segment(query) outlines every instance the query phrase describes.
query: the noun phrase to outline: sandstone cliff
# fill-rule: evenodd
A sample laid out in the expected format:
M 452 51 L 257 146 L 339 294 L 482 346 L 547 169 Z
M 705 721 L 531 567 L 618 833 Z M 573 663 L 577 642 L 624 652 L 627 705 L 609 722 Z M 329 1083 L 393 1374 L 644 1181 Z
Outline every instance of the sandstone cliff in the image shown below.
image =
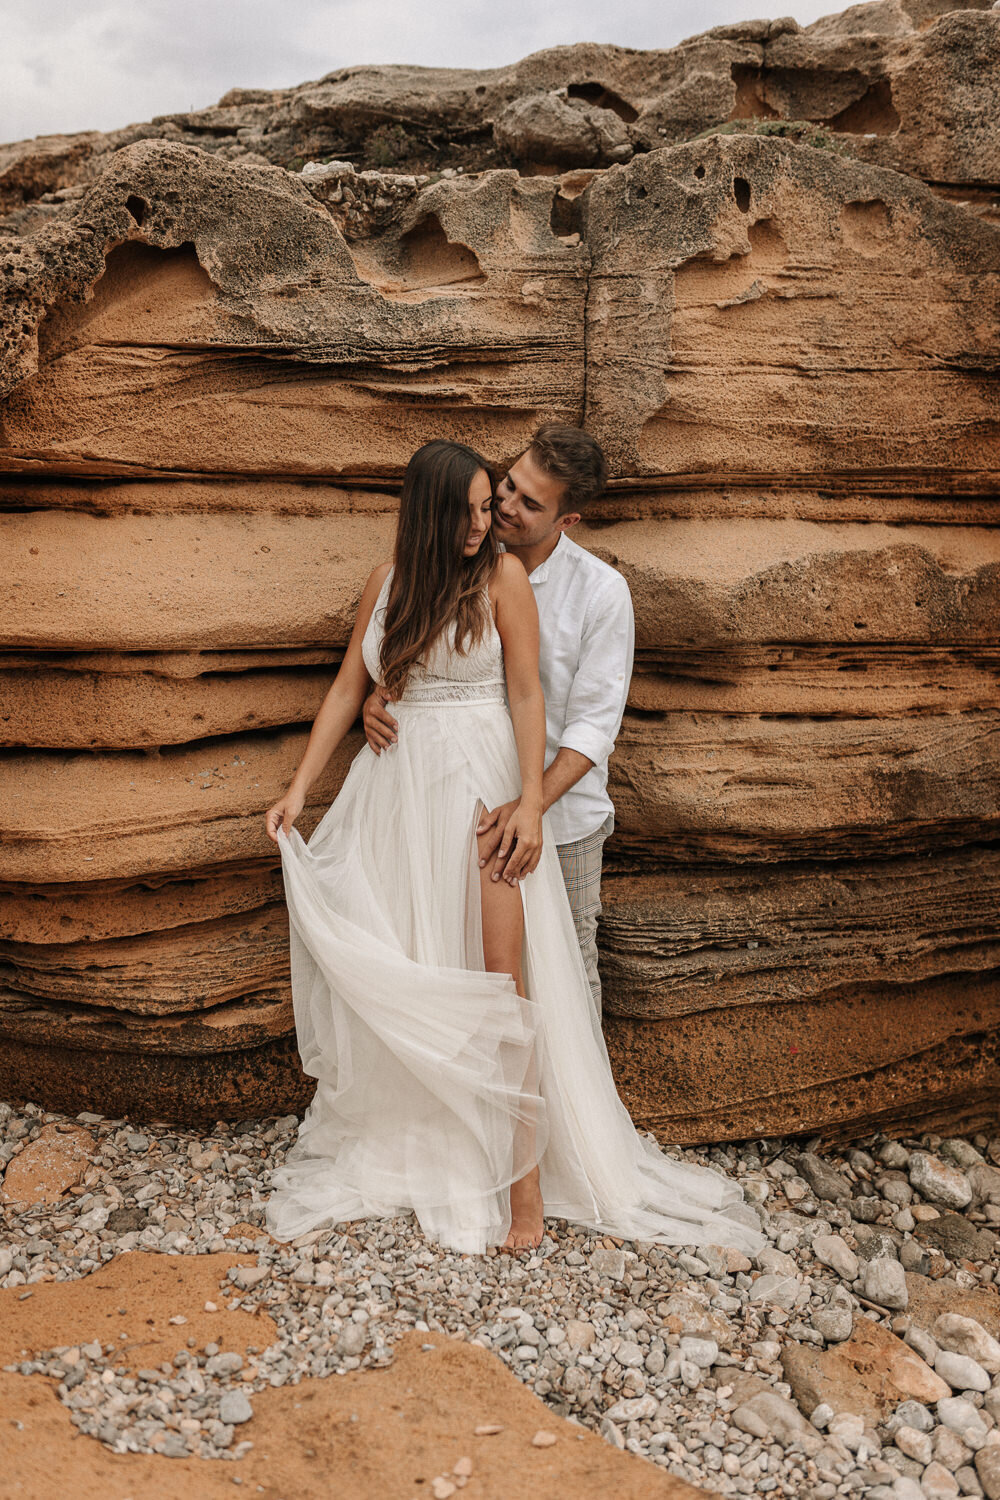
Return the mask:
M 306 1102 L 292 1031 L 280 873 L 261 815 L 288 780 L 345 641 L 363 578 L 388 549 L 401 470 L 415 445 L 446 432 L 506 457 L 548 416 L 586 424 L 610 454 L 614 483 L 576 534 L 629 578 L 637 610 L 637 670 L 611 776 L 619 821 L 608 852 L 602 937 L 608 1043 L 624 1096 L 638 1118 L 683 1141 L 797 1130 L 845 1135 L 881 1123 L 975 1124 L 995 1115 L 998 1092 L 998 592 L 1000 227 L 992 221 L 1000 13 L 885 0 L 799 30 L 791 21 L 722 28 L 663 55 L 571 47 L 484 75 L 364 68 L 124 134 L 23 144 L 0 153 L 15 208 L 6 221 L 0 411 L 2 787 L 0 1093 L 185 1120 L 282 1111 Z M 291 154 L 331 152 L 402 120 L 426 146 L 422 174 L 357 174 L 349 164 L 287 171 Z M 301 822 L 309 830 L 338 786 L 357 739 L 336 756 Z M 600 139 L 589 156 L 535 139 L 568 140 L 567 110 Z M 763 133 L 765 120 L 823 121 L 825 132 Z M 462 174 L 440 176 L 440 162 L 465 153 Z
M 476 171 L 509 165 L 529 173 L 604 166 L 714 130 L 778 133 L 916 176 L 974 211 L 1000 217 L 1000 23 L 988 0 L 874 0 L 803 27 L 790 18 L 722 25 L 663 52 L 584 44 L 546 50 L 512 65 L 485 70 L 376 66 L 343 68 L 296 87 L 277 90 L 233 89 L 212 108 L 161 116 L 114 131 L 47 136 L 0 147 L 0 232 L 19 233 L 73 209 L 119 148 L 149 139 L 192 145 L 228 161 L 273 164 L 296 171 L 309 161 L 343 159 L 360 168 L 397 172 Z

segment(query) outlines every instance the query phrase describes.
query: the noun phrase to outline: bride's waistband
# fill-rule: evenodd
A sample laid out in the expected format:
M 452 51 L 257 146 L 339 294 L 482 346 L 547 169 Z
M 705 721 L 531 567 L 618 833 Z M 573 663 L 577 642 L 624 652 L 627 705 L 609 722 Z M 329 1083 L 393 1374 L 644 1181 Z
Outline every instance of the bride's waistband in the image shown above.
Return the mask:
M 443 690 L 437 685 L 433 691 L 412 693 L 407 692 L 397 700 L 392 700 L 389 706 L 392 713 L 398 708 L 467 707 L 507 707 L 503 683 L 495 686 L 491 684 L 476 684 L 476 692 L 470 692 L 468 684 L 456 684 L 453 691 Z

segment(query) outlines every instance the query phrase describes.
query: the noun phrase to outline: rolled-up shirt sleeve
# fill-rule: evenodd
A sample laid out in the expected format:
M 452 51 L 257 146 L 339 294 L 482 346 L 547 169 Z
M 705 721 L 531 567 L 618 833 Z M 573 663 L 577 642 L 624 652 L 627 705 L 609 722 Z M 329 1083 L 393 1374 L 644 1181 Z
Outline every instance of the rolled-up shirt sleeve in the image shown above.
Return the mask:
M 573 750 L 587 757 L 596 765 L 606 760 L 612 751 L 622 721 L 633 666 L 634 648 L 634 614 L 630 592 L 624 578 L 616 574 L 588 605 L 584 623 L 579 659 L 567 702 L 565 727 L 560 737 L 560 747 Z

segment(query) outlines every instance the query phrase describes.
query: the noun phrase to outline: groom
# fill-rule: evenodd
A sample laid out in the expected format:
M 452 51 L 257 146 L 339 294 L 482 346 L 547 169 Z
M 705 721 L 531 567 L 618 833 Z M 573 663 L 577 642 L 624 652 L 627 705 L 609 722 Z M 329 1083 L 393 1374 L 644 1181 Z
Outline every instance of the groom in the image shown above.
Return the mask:
M 528 448 L 511 464 L 496 488 L 492 520 L 503 547 L 521 559 L 533 587 L 540 621 L 540 676 L 546 705 L 546 767 L 543 780 L 543 808 L 549 815 L 576 929 L 598 1015 L 602 1009 L 596 938 L 603 843 L 614 827 L 613 807 L 607 792 L 608 761 L 622 720 L 632 668 L 634 645 L 634 617 L 629 587 L 620 573 L 572 541 L 568 534 L 588 504 L 604 491 L 608 470 L 599 444 L 581 429 L 549 421 L 537 429 Z M 510 850 L 505 827 L 518 802 L 513 801 L 486 812 L 476 832 L 490 831 L 486 858 L 494 858 L 493 880 L 500 879 Z M 377 692 L 367 699 L 362 717 L 368 743 L 377 754 L 394 741 L 398 726 Z

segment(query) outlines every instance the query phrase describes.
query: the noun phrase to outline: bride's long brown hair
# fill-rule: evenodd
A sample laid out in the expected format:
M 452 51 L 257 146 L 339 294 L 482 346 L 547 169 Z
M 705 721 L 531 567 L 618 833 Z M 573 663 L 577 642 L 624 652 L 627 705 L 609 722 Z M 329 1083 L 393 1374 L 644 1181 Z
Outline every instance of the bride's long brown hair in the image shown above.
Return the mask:
M 493 489 L 495 476 L 486 460 L 467 444 L 433 439 L 415 452 L 407 467 L 401 493 L 391 585 L 386 606 L 380 661 L 382 683 L 393 697 L 401 693 L 411 669 L 442 630 L 456 620 L 455 644 L 460 654 L 481 640 L 488 623 L 488 603 L 483 594 L 498 565 L 499 549 L 492 525 L 474 557 L 462 555 L 469 531 L 469 488 L 478 471 L 485 472 Z

